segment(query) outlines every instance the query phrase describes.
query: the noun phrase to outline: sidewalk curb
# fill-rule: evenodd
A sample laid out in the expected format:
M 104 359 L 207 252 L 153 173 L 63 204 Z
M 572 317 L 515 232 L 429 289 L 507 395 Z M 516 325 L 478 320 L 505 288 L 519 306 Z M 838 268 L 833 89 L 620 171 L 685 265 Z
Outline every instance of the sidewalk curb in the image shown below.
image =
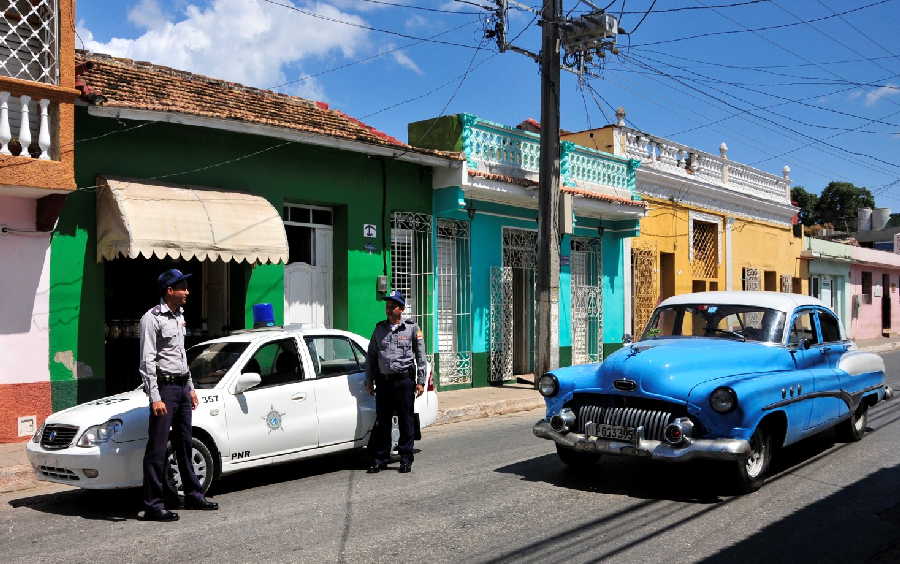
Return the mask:
M 889 352 L 894 351 L 900 349 L 900 342 L 890 342 L 886 343 L 857 348 L 859 351 L 876 353 L 881 352 Z
M 457 408 L 443 410 L 439 408 L 437 416 L 433 425 L 439 425 L 455 423 L 466 420 L 476 419 L 531 410 L 544 407 L 546 402 L 540 397 L 524 398 L 510 400 L 500 400 L 480 402 Z
M 0 493 L 7 493 L 32 488 L 38 484 L 30 465 L 17 465 L 7 467 L 0 469 Z

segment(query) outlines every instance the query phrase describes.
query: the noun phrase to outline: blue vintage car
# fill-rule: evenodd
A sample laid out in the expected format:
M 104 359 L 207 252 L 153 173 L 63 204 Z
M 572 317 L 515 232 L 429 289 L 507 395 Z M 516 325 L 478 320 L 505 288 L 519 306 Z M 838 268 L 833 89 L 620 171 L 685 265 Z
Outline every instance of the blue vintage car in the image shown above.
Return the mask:
M 856 350 L 833 311 L 816 298 L 796 294 L 748 292 L 709 292 L 678 295 L 659 304 L 639 341 L 627 345 L 601 363 L 559 368 L 540 377 L 539 388 L 546 401 L 546 416 L 533 426 L 534 435 L 555 441 L 559 458 L 571 468 L 593 464 L 602 454 L 622 455 L 674 461 L 702 458 L 719 460 L 729 467 L 739 491 L 748 492 L 760 487 L 776 450 L 836 425 L 844 440 L 860 441 L 866 430 L 868 408 L 893 394 L 885 382 L 885 366 L 879 355 Z

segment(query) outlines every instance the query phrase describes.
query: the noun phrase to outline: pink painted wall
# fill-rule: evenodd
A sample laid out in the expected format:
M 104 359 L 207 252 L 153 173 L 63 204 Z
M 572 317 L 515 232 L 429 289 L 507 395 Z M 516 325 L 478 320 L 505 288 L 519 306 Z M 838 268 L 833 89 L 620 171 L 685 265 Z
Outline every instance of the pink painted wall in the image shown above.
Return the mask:
M 38 426 L 50 410 L 48 354 L 49 270 L 50 239 L 47 233 L 9 233 L 0 235 L 0 343 L 0 443 L 18 438 L 17 421 L 20 416 L 38 416 Z M 12 229 L 35 230 L 36 200 L 0 195 L 0 223 Z
M 849 286 L 852 303 L 862 294 L 862 272 L 869 272 L 872 276 L 872 304 L 865 304 L 860 297 L 858 308 L 851 308 L 856 312 L 856 316 L 851 316 L 850 335 L 853 339 L 860 340 L 878 338 L 883 335 L 882 298 L 888 300 L 890 305 L 890 331 L 892 335 L 900 334 L 900 294 L 897 289 L 900 284 L 900 255 L 866 248 L 853 248 L 852 255 L 855 262 L 851 265 Z M 883 275 L 888 275 L 888 285 L 883 287 Z M 882 297 L 876 297 L 880 287 Z

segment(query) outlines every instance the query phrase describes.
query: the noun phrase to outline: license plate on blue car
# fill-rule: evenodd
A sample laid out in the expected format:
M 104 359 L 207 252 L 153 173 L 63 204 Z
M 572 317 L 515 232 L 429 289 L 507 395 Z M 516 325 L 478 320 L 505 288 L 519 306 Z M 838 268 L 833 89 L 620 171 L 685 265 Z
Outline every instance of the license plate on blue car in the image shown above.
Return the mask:
M 600 424 L 595 427 L 597 438 L 627 442 L 634 442 L 635 434 L 635 429 L 631 427 L 618 426 L 605 424 Z

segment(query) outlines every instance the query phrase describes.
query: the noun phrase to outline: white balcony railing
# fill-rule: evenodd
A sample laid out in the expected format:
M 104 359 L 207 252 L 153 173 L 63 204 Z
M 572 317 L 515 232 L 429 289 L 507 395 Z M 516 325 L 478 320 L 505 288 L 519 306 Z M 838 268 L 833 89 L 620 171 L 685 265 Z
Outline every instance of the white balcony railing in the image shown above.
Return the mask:
M 470 169 L 478 171 L 537 181 L 539 177 L 540 163 L 540 135 L 484 120 L 470 114 L 462 114 L 463 126 L 462 136 L 463 148 Z M 561 185 L 581 188 L 602 193 L 612 193 L 621 197 L 634 198 L 636 162 L 620 157 L 576 145 L 570 142 L 563 142 L 561 147 L 560 164 Z
M 28 95 L 13 96 L 7 91 L 0 91 L 0 155 L 11 155 L 48 160 L 52 158 L 50 153 L 52 145 L 49 107 L 51 103 L 49 99 L 32 100 Z
M 620 126 L 620 137 L 625 154 L 629 158 L 640 159 L 643 169 L 654 169 L 699 179 L 735 192 L 753 196 L 765 200 L 786 204 L 790 204 L 790 186 L 789 170 L 786 166 L 781 177 L 749 166 L 727 160 L 727 146 L 723 143 L 720 149 L 720 157 L 669 140 L 653 137 L 641 132 Z

